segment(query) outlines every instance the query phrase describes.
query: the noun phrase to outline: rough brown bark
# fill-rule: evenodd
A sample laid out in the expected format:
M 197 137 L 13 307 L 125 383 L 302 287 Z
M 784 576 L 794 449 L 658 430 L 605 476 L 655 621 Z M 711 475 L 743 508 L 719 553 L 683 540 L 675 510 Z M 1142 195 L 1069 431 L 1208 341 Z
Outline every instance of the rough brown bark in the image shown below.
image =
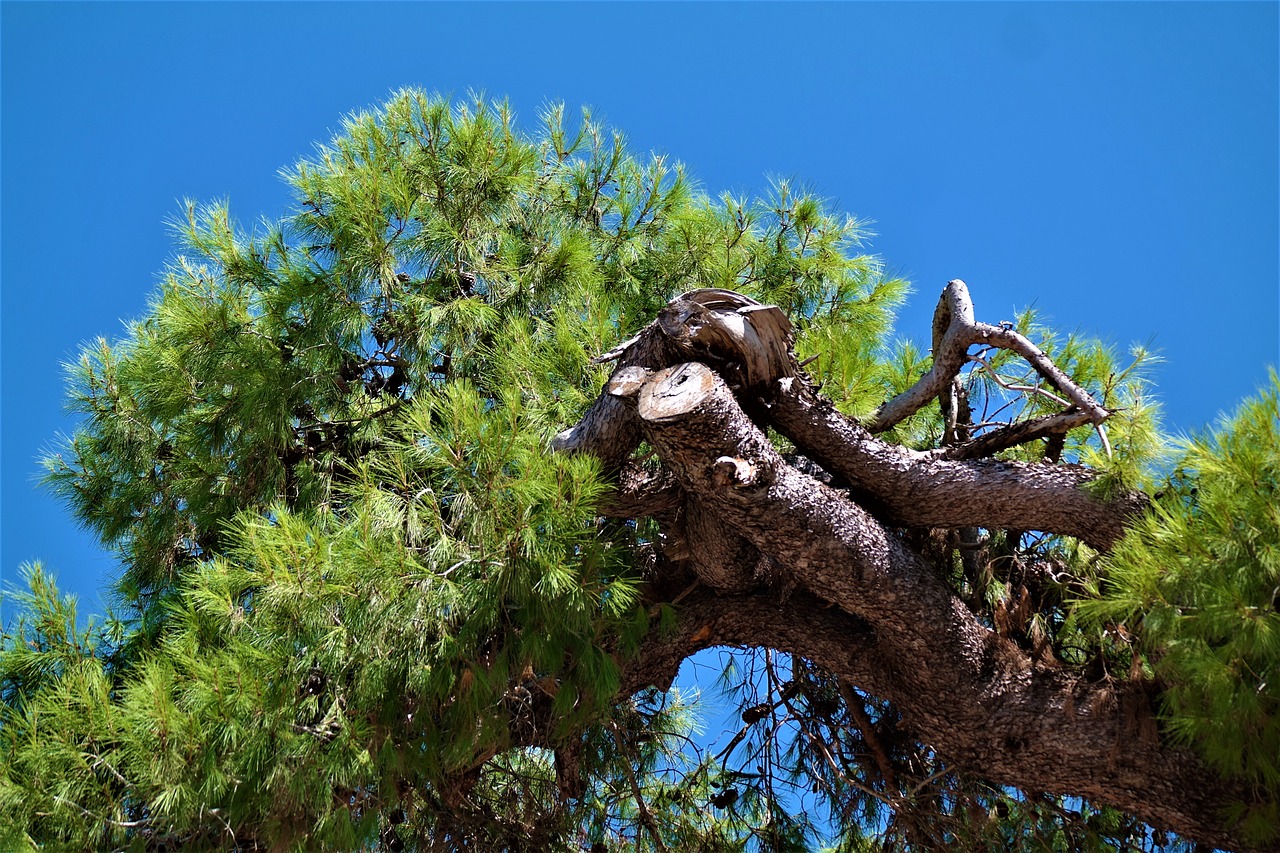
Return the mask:
M 1015 786 L 1026 791 L 1075 795 L 1127 810 L 1153 825 L 1218 848 L 1250 850 L 1218 820 L 1223 806 L 1249 793 L 1225 784 L 1187 750 L 1160 744 L 1142 734 L 1151 711 L 1147 692 L 1135 683 L 1088 684 L 1072 674 L 1027 666 L 987 680 L 988 690 L 977 707 L 954 707 L 943 686 L 917 694 L 903 682 L 902 675 L 915 664 L 881 643 L 873 626 L 802 592 L 782 600 L 768 591 L 725 597 L 704 589 L 681 603 L 678 633 L 649 641 L 624 677 L 624 691 L 671 683 L 682 660 L 698 651 L 715 646 L 770 648 L 808 658 L 867 693 L 893 702 L 905 715 L 904 724 L 952 764 L 999 785 Z
M 881 442 L 797 380 L 781 379 L 770 410 L 772 425 L 797 444 L 806 455 L 859 490 L 873 495 L 896 525 L 934 527 L 982 527 L 998 529 L 1038 530 L 1076 537 L 1097 548 L 1106 550 L 1121 536 L 1127 520 L 1147 505 L 1141 493 L 1126 493 L 1106 502 L 1096 499 L 1086 488 L 1096 475 L 1088 469 L 1073 465 L 1038 465 L 990 459 L 952 460 L 943 452 L 920 452 Z
M 688 293 L 636 338 L 606 357 L 621 357 L 618 371 L 583 421 L 557 438 L 558 450 L 596 454 L 617 471 L 642 437 L 655 449 L 664 473 L 624 476 L 607 512 L 657 507 L 678 545 L 668 556 L 696 574 L 704 586 L 680 605 L 680 632 L 650 640 L 625 674 L 625 689 L 669 683 L 682 659 L 712 644 L 772 648 L 808 658 L 861 690 L 895 703 L 913 732 L 956 767 L 991 781 L 1032 791 L 1076 795 L 1122 808 L 1150 823 L 1217 846 L 1242 848 L 1220 819 L 1228 804 L 1249 799 L 1249 792 L 1225 783 L 1190 753 L 1156 737 L 1152 689 L 1146 682 L 1086 681 L 1081 674 L 1029 653 L 987 627 L 894 529 L 901 526 L 966 529 L 1040 530 L 1074 537 L 1106 550 L 1122 535 L 1125 522 L 1146 504 L 1140 493 L 1102 500 L 1090 493 L 1091 471 L 1075 465 L 1013 463 L 943 452 L 923 453 L 889 445 L 839 413 L 810 386 L 790 352 L 790 328 L 775 312 L 725 290 Z M 1065 400 L 1064 416 L 1046 428 L 1022 429 L 1027 439 L 1052 434 L 1064 424 L 1100 423 L 1107 413 L 1016 332 L 975 323 L 964 284 L 953 282 L 944 293 L 935 320 L 935 367 L 913 391 L 881 408 L 874 422 L 882 426 L 949 388 L 974 335 L 1022 353 Z M 830 474 L 841 488 L 830 487 L 786 463 L 762 430 L 773 426 Z M 780 600 L 763 579 L 795 589 Z

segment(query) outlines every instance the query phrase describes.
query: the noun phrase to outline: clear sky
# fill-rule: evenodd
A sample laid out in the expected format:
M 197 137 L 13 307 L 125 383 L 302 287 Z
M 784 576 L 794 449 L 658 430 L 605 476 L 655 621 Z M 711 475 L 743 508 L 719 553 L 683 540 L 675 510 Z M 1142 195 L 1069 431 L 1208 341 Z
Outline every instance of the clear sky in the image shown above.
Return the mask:
M 933 303 L 948 278 L 967 280 L 981 320 L 1000 321 L 1031 303 L 1066 329 L 1082 329 L 1118 344 L 1152 342 L 1168 361 L 1157 374 L 1169 421 L 1179 431 L 1198 429 L 1258 387 L 1280 357 L 1277 3 L 915 3 L 735 4 L 19 3 L 2 3 L 0 318 L 2 322 L 0 576 L 12 584 L 22 563 L 41 558 L 92 611 L 115 565 L 37 484 L 39 451 L 73 425 L 62 410 L 62 367 L 87 339 L 120 334 L 122 319 L 140 316 L 172 247 L 166 226 L 183 197 L 229 200 L 242 223 L 284 214 L 291 202 L 276 173 L 329 137 L 346 112 L 376 104 L 403 85 L 462 95 L 471 88 L 506 97 L 530 124 L 547 100 L 590 106 L 628 134 L 636 149 L 663 152 L 685 162 L 706 191 L 761 192 L 771 175 L 801 179 L 851 213 L 876 220 L 873 250 L 918 288 L 899 330 L 925 343 Z

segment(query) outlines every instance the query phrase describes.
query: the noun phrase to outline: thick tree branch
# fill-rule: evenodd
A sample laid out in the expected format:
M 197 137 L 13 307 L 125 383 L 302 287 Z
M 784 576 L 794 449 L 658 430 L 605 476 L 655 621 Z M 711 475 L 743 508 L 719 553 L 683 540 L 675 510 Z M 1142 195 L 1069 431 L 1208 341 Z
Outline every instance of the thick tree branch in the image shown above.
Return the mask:
M 798 375 L 799 369 L 791 352 L 791 323 L 781 311 L 729 290 L 702 288 L 675 298 L 641 333 L 595 360 L 599 362 L 618 360 L 618 365 L 605 389 L 576 425 L 558 434 L 551 444 L 556 452 L 589 452 L 601 459 L 607 472 L 618 470 L 639 441 L 639 428 L 632 411 L 619 403 L 630 388 L 643 379 L 644 370 L 655 370 L 689 360 L 710 361 L 723 370 L 735 387 L 746 390 L 761 389 L 779 377 Z
M 1123 534 L 1126 523 L 1146 506 L 1145 495 L 1127 492 L 1109 501 L 1098 500 L 1086 487 L 1097 475 L 1082 466 L 949 458 L 952 453 L 963 456 L 963 444 L 931 452 L 920 452 L 881 442 L 798 380 L 781 379 L 768 414 L 773 425 L 823 468 L 842 477 L 856 489 L 874 496 L 877 507 L 884 507 L 891 522 L 909 526 L 1037 530 L 1076 537 L 1096 548 L 1107 549 Z
M 867 425 L 872 432 L 884 431 L 920 410 L 932 400 L 939 397 L 964 364 L 974 327 L 972 300 L 963 282 L 954 279 L 944 290 L 935 309 L 932 326 L 932 366 L 917 383 L 881 406 Z
M 1038 665 L 1026 653 L 982 625 L 927 565 L 855 504 L 787 465 L 745 415 L 724 383 L 703 365 L 684 365 L 654 374 L 641 391 L 638 409 L 648 438 L 688 491 L 818 598 L 837 605 L 812 624 L 805 621 L 818 614 L 789 612 L 754 622 L 749 634 L 734 634 L 732 620 L 710 617 L 720 609 L 702 599 L 694 616 L 698 641 L 773 647 L 807 657 L 852 683 L 898 705 L 915 733 L 958 766 L 995 781 L 1029 790 L 1079 795 L 1118 806 L 1148 821 L 1215 844 L 1239 844 L 1219 824 L 1226 804 L 1248 798 L 1248 792 L 1224 783 L 1188 751 L 1162 745 L 1156 736 L 1149 686 L 1141 682 L 1089 684 L 1061 669 Z M 865 637 L 869 629 L 876 639 L 852 655 L 845 636 Z M 725 457 L 744 462 L 726 476 Z M 831 623 L 853 618 L 843 630 Z M 739 610 L 743 600 L 724 598 Z
M 1032 656 L 976 618 L 930 565 L 883 525 L 1034 530 L 1076 537 L 1102 550 L 1111 547 L 1147 500 L 1138 493 L 1103 502 L 1089 494 L 1094 473 L 1080 466 L 1018 463 L 968 457 L 1047 436 L 1108 414 L 1023 338 L 1010 330 L 975 323 L 963 283 L 952 282 L 935 318 L 935 368 L 911 393 L 880 412 L 891 419 L 937 395 L 963 363 L 973 340 L 1019 351 L 1071 405 L 1066 412 L 927 454 L 889 445 L 844 416 L 810 387 L 789 351 L 789 327 L 750 324 L 755 307 L 709 291 L 705 301 L 679 299 L 621 353 L 621 364 L 588 418 L 557 441 L 561 450 L 596 453 L 618 467 L 644 437 L 676 481 L 655 501 L 678 519 L 683 564 L 703 581 L 681 606 L 677 633 L 649 639 L 624 674 L 624 690 L 669 683 L 684 656 L 714 644 L 774 648 L 808 658 L 851 684 L 898 706 L 913 733 L 957 767 L 1003 786 L 1080 796 L 1119 807 L 1153 824 L 1217 846 L 1241 845 L 1221 821 L 1229 804 L 1252 801 L 1250 792 L 1217 777 L 1190 751 L 1162 744 L 1157 736 L 1151 684 L 1140 681 L 1091 683 L 1046 656 Z M 854 500 L 787 465 L 760 429 L 772 425 L 791 439 L 803 454 L 849 485 Z M 747 357 L 748 326 L 786 347 L 789 359 Z M 758 578 L 761 565 L 790 592 L 779 601 Z M 679 494 L 683 509 L 669 510 Z
M 674 513 L 684 506 L 685 494 L 668 470 L 648 471 L 633 463 L 626 466 L 619 474 L 617 488 L 603 500 L 599 510 L 602 515 L 614 518 L 633 518 L 652 517 L 661 521 L 670 519 Z
M 940 686 L 920 692 L 920 685 L 907 685 L 901 676 L 918 664 L 878 640 L 874 626 L 799 590 L 782 601 L 769 592 L 724 597 L 703 588 L 681 603 L 676 630 L 664 635 L 651 635 L 624 671 L 622 691 L 626 696 L 652 684 L 669 686 L 684 658 L 710 647 L 770 648 L 806 658 L 868 694 L 893 702 L 904 714 L 904 725 L 958 769 L 1001 785 L 1015 786 L 1029 792 L 1076 795 L 1122 808 L 1153 825 L 1217 847 L 1247 851 L 1239 839 L 1221 827 L 1224 808 L 1250 796 L 1249 792 L 1225 783 L 1186 749 L 1167 745 L 1149 734 L 1155 722 L 1147 683 L 1109 681 L 1089 683 L 1064 670 L 1033 667 L 1025 656 L 1004 644 L 996 655 L 1020 662 L 1007 668 L 1013 678 L 989 677 L 976 712 L 981 724 L 972 726 L 969 709 Z
M 709 361 L 744 400 L 768 402 L 754 407 L 752 413 L 789 437 L 806 455 L 857 488 L 866 508 L 896 524 L 912 526 L 1014 528 L 1076 536 L 1096 548 L 1107 549 L 1122 535 L 1125 524 L 1147 504 L 1144 495 L 1129 492 L 1109 501 L 1098 501 L 1085 488 L 1095 475 L 1083 467 L 968 459 L 1087 423 L 1094 415 L 1077 408 L 923 455 L 882 441 L 840 413 L 808 385 L 793 357 L 784 360 L 776 353 L 790 344 L 790 327 L 744 296 L 738 309 L 707 308 L 695 298 L 716 306 L 734 304 L 726 290 L 696 291 L 678 299 L 626 347 L 605 390 L 577 425 L 559 435 L 552 447 L 563 452 L 589 452 L 603 460 L 606 470 L 618 471 L 640 441 L 640 424 L 627 400 L 634 397 L 651 372 L 688 360 Z M 972 307 L 962 282 L 953 282 L 944 293 L 935 322 L 935 340 L 945 357 L 934 365 L 963 364 L 968 345 L 956 329 L 994 329 L 1006 341 L 1005 330 L 972 323 Z M 753 341 L 767 342 L 765 357 L 751 354 Z M 735 365 L 754 364 L 750 372 Z M 774 374 L 766 383 L 763 370 Z M 918 387 L 933 388 L 924 379 Z

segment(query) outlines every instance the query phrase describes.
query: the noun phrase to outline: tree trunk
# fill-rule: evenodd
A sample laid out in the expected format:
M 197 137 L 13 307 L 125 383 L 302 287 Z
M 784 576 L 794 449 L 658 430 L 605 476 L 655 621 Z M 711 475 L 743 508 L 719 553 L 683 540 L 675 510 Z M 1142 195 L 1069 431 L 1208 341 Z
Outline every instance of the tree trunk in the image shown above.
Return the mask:
M 1190 752 L 1161 740 L 1156 723 L 1153 685 L 1143 680 L 1092 680 L 1051 658 L 1026 651 L 970 610 L 926 556 L 910 548 L 898 527 L 1037 531 L 1073 536 L 1099 550 L 1110 548 L 1147 499 L 1131 492 L 1104 501 L 1090 493 L 1091 471 L 1075 465 L 1015 463 L 972 457 L 962 444 L 922 453 L 887 444 L 845 417 L 811 387 L 790 351 L 790 327 L 778 312 L 726 291 L 696 291 L 679 299 L 639 336 L 605 357 L 622 358 L 611 382 L 583 420 L 555 440 L 558 450 L 596 454 L 618 471 L 642 437 L 655 449 L 664 469 L 659 477 L 624 476 L 607 512 L 654 516 L 680 545 L 659 561 L 660 571 L 695 574 L 702 585 L 679 605 L 680 631 L 650 641 L 627 669 L 625 689 L 669 684 L 684 657 L 714 645 L 772 648 L 809 659 L 860 689 L 894 704 L 915 736 L 956 767 L 1001 786 L 1083 797 L 1122 809 L 1151 824 L 1209 844 L 1244 849 L 1223 823 L 1227 806 L 1252 799 L 1244 787 L 1224 782 Z M 1108 414 L 1030 344 L 974 322 L 963 283 L 950 284 L 935 318 L 935 352 L 944 355 L 913 390 L 881 408 L 871 428 L 886 428 L 950 386 L 972 335 L 984 335 L 1021 353 L 1066 400 L 1063 414 L 983 438 L 973 456 L 1103 419 Z M 783 434 L 839 488 L 824 483 L 790 465 L 765 436 L 766 426 Z M 793 591 L 778 597 L 779 583 Z

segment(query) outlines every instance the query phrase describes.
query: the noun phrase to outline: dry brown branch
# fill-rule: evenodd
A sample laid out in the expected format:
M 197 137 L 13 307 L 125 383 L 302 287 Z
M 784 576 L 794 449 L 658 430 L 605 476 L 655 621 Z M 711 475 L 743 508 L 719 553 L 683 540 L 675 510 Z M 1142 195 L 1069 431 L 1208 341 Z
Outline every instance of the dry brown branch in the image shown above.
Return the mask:
M 1048 356 L 1022 334 L 1011 328 L 978 322 L 973 319 L 973 305 L 964 281 L 957 279 L 948 283 L 939 300 L 933 323 L 933 365 L 917 383 L 882 406 L 866 423 L 872 433 L 883 432 L 918 411 L 941 394 L 970 358 L 967 348 L 978 344 L 1010 350 L 1023 357 L 1065 399 L 1054 397 L 1064 405 L 1070 405 L 1087 414 L 1090 422 L 1099 424 L 1111 414 L 1056 366 Z

